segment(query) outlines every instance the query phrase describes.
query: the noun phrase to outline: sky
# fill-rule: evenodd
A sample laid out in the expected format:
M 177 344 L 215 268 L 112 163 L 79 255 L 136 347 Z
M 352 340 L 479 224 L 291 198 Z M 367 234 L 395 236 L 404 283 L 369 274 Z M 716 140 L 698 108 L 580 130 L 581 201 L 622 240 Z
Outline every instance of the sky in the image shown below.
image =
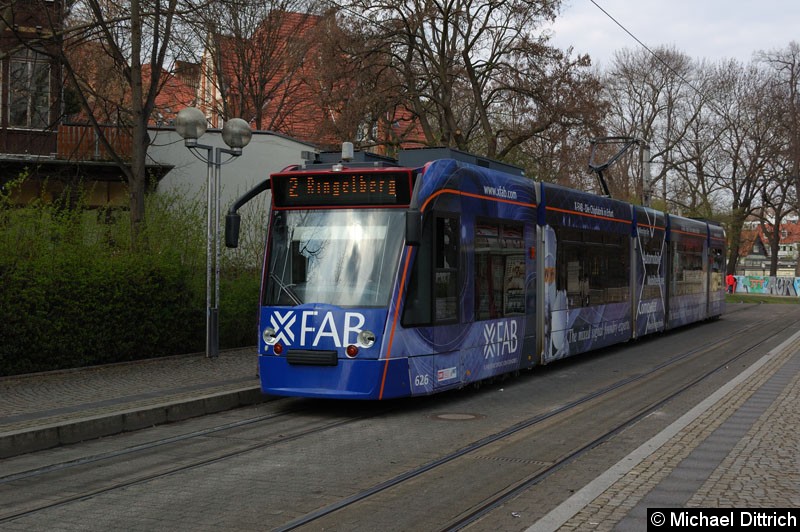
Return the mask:
M 641 45 L 600 9 L 597 4 L 650 49 L 662 45 L 671 46 L 695 59 L 707 59 L 713 62 L 733 58 L 747 64 L 755 52 L 785 49 L 791 41 L 800 42 L 800 0 L 593 0 L 563 0 L 562 12 L 552 27 L 554 45 L 560 48 L 572 46 L 577 53 L 589 53 L 594 63 L 602 68 L 610 66 L 615 51 L 625 48 L 634 50 L 641 49 Z

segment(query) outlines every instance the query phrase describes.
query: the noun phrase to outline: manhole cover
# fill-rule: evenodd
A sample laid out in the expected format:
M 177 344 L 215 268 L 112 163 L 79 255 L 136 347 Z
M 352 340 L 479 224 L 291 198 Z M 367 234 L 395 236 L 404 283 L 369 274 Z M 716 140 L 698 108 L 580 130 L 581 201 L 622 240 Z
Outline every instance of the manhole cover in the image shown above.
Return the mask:
M 442 414 L 437 414 L 431 417 L 434 419 L 450 421 L 466 421 L 478 419 L 484 417 L 478 414 L 464 413 L 444 413 Z

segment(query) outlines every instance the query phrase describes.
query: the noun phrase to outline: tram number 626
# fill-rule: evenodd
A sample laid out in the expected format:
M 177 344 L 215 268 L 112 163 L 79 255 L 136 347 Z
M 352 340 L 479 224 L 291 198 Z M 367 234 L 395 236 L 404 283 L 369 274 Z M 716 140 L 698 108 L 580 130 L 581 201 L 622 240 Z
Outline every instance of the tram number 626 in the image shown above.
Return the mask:
M 430 381 L 430 379 L 429 375 L 416 375 L 414 381 L 415 386 L 425 386 L 429 385 Z

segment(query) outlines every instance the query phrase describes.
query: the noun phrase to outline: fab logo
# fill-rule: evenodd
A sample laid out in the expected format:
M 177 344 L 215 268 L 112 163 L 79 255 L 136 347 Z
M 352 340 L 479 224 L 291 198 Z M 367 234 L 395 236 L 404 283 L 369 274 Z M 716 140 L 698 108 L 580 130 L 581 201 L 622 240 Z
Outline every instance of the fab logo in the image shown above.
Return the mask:
M 485 343 L 484 350 L 485 359 L 503 356 L 517 352 L 518 342 L 517 330 L 518 326 L 517 321 L 509 320 L 505 320 L 494 323 L 488 323 L 484 325 L 483 335 Z
M 281 342 L 285 345 L 290 345 L 294 343 L 294 334 L 291 329 L 296 320 L 295 312 L 291 311 L 282 316 L 281 313 L 277 312 L 270 318 L 270 323 L 275 331 L 275 338 L 277 342 Z
M 275 339 L 287 347 L 317 347 L 330 348 L 331 346 L 342 347 L 356 343 L 358 335 L 363 329 L 366 321 L 364 314 L 356 312 L 335 313 L 330 311 L 325 312 L 314 310 L 295 311 L 291 310 L 286 312 L 274 311 L 268 321 L 274 332 Z

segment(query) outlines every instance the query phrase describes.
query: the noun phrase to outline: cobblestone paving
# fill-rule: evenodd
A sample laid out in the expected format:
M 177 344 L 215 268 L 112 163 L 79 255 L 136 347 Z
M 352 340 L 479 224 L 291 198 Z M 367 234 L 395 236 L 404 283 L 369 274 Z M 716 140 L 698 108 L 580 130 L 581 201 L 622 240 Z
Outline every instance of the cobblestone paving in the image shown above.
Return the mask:
M 800 424 L 800 410 L 797 406 L 800 399 L 800 374 L 797 374 L 784 395 L 770 407 L 766 413 L 736 446 L 728 457 L 689 502 L 688 507 L 800 507 L 800 442 L 795 431 Z
M 800 507 L 800 443 L 795 430 L 800 420 L 800 377 L 799 373 L 737 444 L 685 505 L 691 507 Z M 636 466 L 561 527 L 562 531 L 608 531 L 618 529 L 619 525 L 656 486 L 663 481 L 704 441 L 738 410 L 778 371 L 800 350 L 800 341 L 795 340 L 744 382 L 678 433 L 675 437 Z
M 160 395 L 163 400 L 165 392 L 178 396 L 188 393 L 195 387 L 226 389 L 232 386 L 258 385 L 255 348 L 222 352 L 216 359 L 210 359 L 201 354 L 171 357 L 73 370 L 0 378 L 0 426 L 27 418 L 56 414 L 60 416 L 69 416 L 72 409 L 100 408 L 106 403 L 114 401 L 145 402 Z

